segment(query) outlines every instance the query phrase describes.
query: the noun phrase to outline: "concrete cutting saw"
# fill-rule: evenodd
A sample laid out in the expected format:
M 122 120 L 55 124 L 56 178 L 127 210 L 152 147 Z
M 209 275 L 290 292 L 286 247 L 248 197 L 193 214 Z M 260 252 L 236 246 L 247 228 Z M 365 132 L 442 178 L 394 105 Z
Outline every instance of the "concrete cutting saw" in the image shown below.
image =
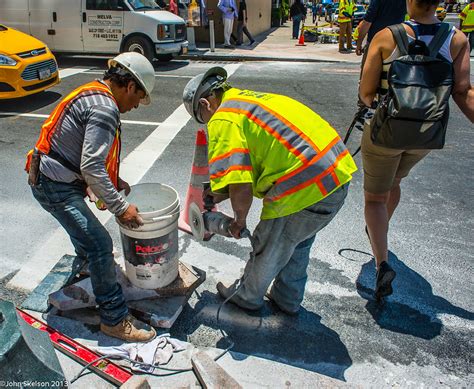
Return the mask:
M 220 235 L 227 237 L 232 237 L 230 230 L 230 225 L 233 220 L 232 217 L 218 211 L 212 211 L 215 205 L 211 196 L 206 196 L 204 199 L 204 211 L 201 211 L 200 207 L 194 202 L 189 205 L 188 214 L 191 228 L 193 236 L 198 240 L 203 241 L 207 233 Z M 244 228 L 240 233 L 241 238 L 250 238 L 251 235 L 248 229 Z M 210 184 L 207 182 L 202 184 L 205 190 L 210 188 Z

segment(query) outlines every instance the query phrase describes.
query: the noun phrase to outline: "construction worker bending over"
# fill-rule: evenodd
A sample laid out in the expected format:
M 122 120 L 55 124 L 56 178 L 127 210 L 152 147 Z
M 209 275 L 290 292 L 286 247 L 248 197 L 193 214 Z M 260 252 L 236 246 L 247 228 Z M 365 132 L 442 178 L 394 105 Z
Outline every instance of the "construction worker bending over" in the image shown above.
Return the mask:
M 124 189 L 128 193 L 131 187 L 118 176 L 120 149 L 120 114 L 138 107 L 140 103 L 148 105 L 155 81 L 153 65 L 139 53 L 123 53 L 108 62 L 109 67 L 102 80 L 97 80 L 79 87 L 64 98 L 45 122 L 34 150 L 29 153 L 26 166 L 33 195 L 43 208 L 56 218 L 68 233 L 78 256 L 88 261 L 92 287 L 99 309 L 101 320 L 101 331 L 107 335 L 131 342 L 148 341 L 156 335 L 155 330 L 134 318 L 128 313 L 121 287 L 117 282 L 111 237 L 83 200 L 87 192 L 91 199 L 97 200 L 98 207 L 106 208 L 125 225 L 135 228 L 143 223 L 135 205 L 127 203 L 119 192 Z
M 230 301 L 244 309 L 257 310 L 263 306 L 263 298 L 273 280 L 273 285 L 267 297 L 287 314 L 297 314 L 303 298 L 306 281 L 310 250 L 317 233 L 331 221 L 343 205 L 352 175 L 357 169 L 351 156 L 335 130 L 322 118 L 306 106 L 286 96 L 232 88 L 226 83 L 227 73 L 222 67 L 214 67 L 190 80 L 183 93 L 184 104 L 188 112 L 200 123 L 207 123 L 211 188 L 215 204 L 229 197 L 235 216 L 230 228 L 231 234 L 238 239 L 242 230 L 246 227 L 246 220 L 254 196 L 263 199 L 263 208 L 260 221 L 253 235 L 255 258 L 247 263 L 241 287 Z M 237 288 L 237 282 L 227 287 L 221 283 L 217 284 L 218 293 L 224 298 L 231 296 Z
M 352 44 L 352 18 L 355 8 L 354 4 L 352 0 L 341 0 L 339 4 L 338 22 L 339 24 L 339 52 L 344 53 L 351 51 L 353 49 Z M 344 39 L 346 43 L 347 49 L 344 48 Z
M 460 20 L 460 28 L 463 33 L 467 36 L 470 46 L 470 53 L 474 48 L 474 2 L 469 3 L 462 11 L 459 16 Z

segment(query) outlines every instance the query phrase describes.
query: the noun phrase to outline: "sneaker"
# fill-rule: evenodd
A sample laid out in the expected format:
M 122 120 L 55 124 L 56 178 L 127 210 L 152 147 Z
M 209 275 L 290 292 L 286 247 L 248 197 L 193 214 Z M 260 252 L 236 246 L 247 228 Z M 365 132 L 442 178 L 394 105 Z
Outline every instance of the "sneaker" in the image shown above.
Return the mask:
M 109 326 L 101 323 L 100 330 L 106 335 L 117 338 L 123 340 L 127 342 L 146 342 L 151 340 L 156 337 L 156 332 L 154 328 L 140 321 L 135 318 L 129 313 L 121 322 L 114 326 Z
M 216 286 L 218 292 L 221 297 L 225 300 L 232 296 L 235 291 L 237 286 L 238 280 L 229 286 L 225 286 L 222 282 L 218 282 Z M 234 295 L 228 302 L 230 302 L 238 306 L 239 308 L 250 311 L 257 311 L 261 309 L 261 307 L 256 307 L 252 305 L 248 304 L 243 300 Z
M 381 264 L 377 273 L 376 287 L 375 292 L 375 296 L 378 302 L 382 298 L 391 295 L 393 292 L 392 285 L 391 285 L 396 275 L 395 271 L 394 271 L 386 261 L 381 263 Z
M 265 295 L 266 298 L 275 306 L 281 311 L 286 314 L 290 316 L 296 316 L 299 314 L 299 310 L 300 308 L 298 306 L 297 310 L 289 310 L 284 308 L 280 305 L 277 302 L 273 297 L 270 292 L 267 292 Z
M 252 46 L 255 42 L 255 40 L 251 40 L 248 45 L 248 46 Z

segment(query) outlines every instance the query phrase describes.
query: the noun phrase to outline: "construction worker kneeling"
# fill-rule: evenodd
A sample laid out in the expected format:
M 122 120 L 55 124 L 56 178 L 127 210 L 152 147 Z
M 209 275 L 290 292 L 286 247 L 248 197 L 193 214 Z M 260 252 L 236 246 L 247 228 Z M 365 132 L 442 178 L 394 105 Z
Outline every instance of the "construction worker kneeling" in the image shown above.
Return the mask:
M 233 236 L 239 240 L 241 232 L 246 226 L 246 221 L 254 196 L 263 199 L 263 208 L 260 221 L 253 234 L 255 259 L 247 263 L 240 287 L 230 301 L 244 309 L 257 310 L 263 306 L 265 295 L 286 314 L 296 314 L 303 299 L 306 281 L 310 250 L 317 233 L 331 221 L 343 205 L 352 175 L 357 169 L 351 156 L 335 130 L 317 114 L 304 105 L 286 96 L 232 88 L 227 82 L 227 73 L 222 67 L 214 67 L 190 80 L 183 93 L 184 104 L 188 112 L 200 123 L 207 123 L 211 188 L 213 199 L 217 203 L 229 198 L 234 212 L 234 219 L 230 227 Z M 224 299 L 235 293 L 238 281 L 228 287 L 219 282 L 216 289 Z M 271 291 L 266 292 L 273 280 Z

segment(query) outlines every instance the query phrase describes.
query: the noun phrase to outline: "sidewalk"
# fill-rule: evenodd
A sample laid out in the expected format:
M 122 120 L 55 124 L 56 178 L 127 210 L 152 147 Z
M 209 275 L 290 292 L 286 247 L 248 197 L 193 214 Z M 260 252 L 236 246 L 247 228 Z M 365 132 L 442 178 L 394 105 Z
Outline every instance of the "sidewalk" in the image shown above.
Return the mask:
M 291 40 L 291 22 L 287 22 L 283 26 L 271 29 L 255 37 L 256 43 L 249 47 L 247 42 L 241 46 L 237 46 L 233 49 L 225 49 L 222 44 L 216 44 L 215 52 L 211 52 L 208 44 L 198 44 L 197 50 L 191 51 L 186 55 L 183 55 L 179 58 L 188 59 L 242 61 L 246 60 L 261 61 L 291 61 L 314 62 L 335 62 L 360 63 L 361 58 L 353 52 L 349 54 L 340 54 L 338 51 L 338 45 L 333 43 L 306 42 L 306 46 L 296 46 L 297 40 Z

